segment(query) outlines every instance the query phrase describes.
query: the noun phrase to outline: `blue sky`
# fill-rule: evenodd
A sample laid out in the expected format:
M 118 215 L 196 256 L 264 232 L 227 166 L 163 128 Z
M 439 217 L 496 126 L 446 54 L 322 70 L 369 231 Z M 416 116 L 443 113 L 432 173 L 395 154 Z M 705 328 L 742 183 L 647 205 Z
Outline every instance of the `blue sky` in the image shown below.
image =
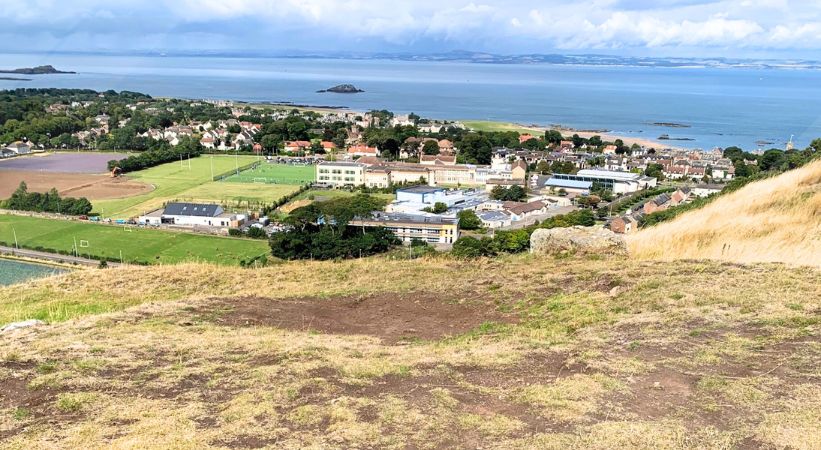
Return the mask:
M 201 50 L 282 52 L 307 51 L 335 52 L 339 51 L 432 53 L 459 49 L 510 54 L 533 53 L 598 53 L 658 56 L 701 56 L 809 58 L 821 59 L 821 0 L 503 0 L 221 0 L 0 0 L 0 51 L 20 51 Z

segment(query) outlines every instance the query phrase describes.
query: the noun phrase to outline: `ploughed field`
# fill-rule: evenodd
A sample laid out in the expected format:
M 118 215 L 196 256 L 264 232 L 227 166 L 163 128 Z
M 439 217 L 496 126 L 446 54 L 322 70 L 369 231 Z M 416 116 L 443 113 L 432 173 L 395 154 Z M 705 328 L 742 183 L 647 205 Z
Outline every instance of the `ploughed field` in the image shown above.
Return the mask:
M 688 261 L 665 264 L 596 257 L 552 259 L 528 254 L 490 260 L 458 261 L 446 257 L 407 261 L 383 257 L 341 262 L 294 262 L 253 270 L 199 264 L 81 271 L 0 289 L 0 324 L 31 318 L 45 319 L 50 325 L 0 335 L 0 447 L 23 448 L 153 447 L 158 448 L 648 448 L 819 448 L 821 413 L 821 272 L 812 268 Z
M 33 171 L 44 172 L 100 174 L 108 172 L 107 165 L 108 161 L 123 159 L 130 155 L 126 153 L 114 153 L 67 152 L 63 153 L 46 153 L 0 160 L 0 170 Z
M 46 192 L 52 188 L 56 188 L 61 196 L 74 197 L 85 197 L 92 200 L 114 199 L 149 193 L 154 189 L 152 185 L 123 178 L 112 179 L 107 173 L 107 164 L 108 160 L 126 158 L 128 154 L 120 153 L 57 153 L 41 154 L 0 160 L 0 199 L 8 198 L 23 180 L 30 192 Z

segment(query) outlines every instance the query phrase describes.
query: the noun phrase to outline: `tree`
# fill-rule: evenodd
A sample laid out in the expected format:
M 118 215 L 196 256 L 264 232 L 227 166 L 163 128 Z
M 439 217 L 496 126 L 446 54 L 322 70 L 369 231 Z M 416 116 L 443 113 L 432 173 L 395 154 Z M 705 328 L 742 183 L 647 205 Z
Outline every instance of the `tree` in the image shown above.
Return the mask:
M 656 178 L 660 181 L 663 181 L 665 178 L 663 171 L 664 169 L 663 165 L 656 163 L 652 163 L 647 166 L 644 172 L 645 176 Z
M 434 140 L 426 141 L 422 147 L 422 153 L 426 155 L 438 155 L 440 152 L 438 142 Z
M 264 149 L 270 152 L 274 152 L 278 147 L 281 142 L 280 136 L 273 134 L 268 134 L 270 135 L 265 135 L 261 137 L 260 143 Z
M 441 202 L 436 202 L 433 207 L 428 207 L 423 209 L 423 211 L 432 213 L 437 214 L 442 214 L 448 211 L 448 207 L 445 203 Z
M 551 167 L 548 163 L 547 161 L 543 160 L 536 165 L 535 171 L 543 175 L 551 172 Z
M 459 212 L 457 215 L 459 222 L 458 221 L 459 228 L 466 230 L 476 230 L 481 228 L 483 224 L 480 218 L 476 214 L 473 210 L 467 210 L 467 209 Z
M 603 145 L 603 141 L 599 135 L 594 135 L 588 140 L 588 144 L 595 147 L 599 147 Z
M 492 156 L 492 144 L 486 135 L 475 133 L 469 133 L 463 137 L 457 146 L 460 150 L 460 156 L 466 163 L 475 164 L 490 164 Z
M 469 259 L 484 256 L 492 256 L 496 254 L 492 239 L 486 237 L 481 239 L 478 239 L 470 236 L 466 236 L 458 239 L 453 245 L 451 253 L 454 257 Z
M 562 135 L 560 134 L 562 133 L 557 130 L 548 130 L 545 134 L 545 140 L 547 143 L 554 144 L 559 144 L 563 139 Z

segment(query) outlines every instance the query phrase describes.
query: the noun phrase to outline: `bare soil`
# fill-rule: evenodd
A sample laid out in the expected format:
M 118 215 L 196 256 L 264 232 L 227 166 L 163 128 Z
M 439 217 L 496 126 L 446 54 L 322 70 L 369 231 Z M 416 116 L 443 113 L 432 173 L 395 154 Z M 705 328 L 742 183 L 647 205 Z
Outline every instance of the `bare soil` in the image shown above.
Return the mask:
M 107 175 L 29 171 L 3 170 L 0 174 L 0 198 L 8 198 L 19 185 L 21 181 L 25 181 L 30 192 L 46 192 L 52 188 L 56 188 L 61 196 L 74 197 L 85 197 L 91 200 L 113 199 L 133 196 L 150 192 L 154 189 L 151 185 L 127 179 L 123 177 L 111 178 Z
M 280 300 L 256 297 L 214 299 L 196 312 L 202 316 L 211 316 L 216 323 L 227 326 L 267 326 L 296 331 L 313 331 L 330 334 L 375 336 L 388 343 L 417 340 L 434 340 L 465 333 L 487 322 L 506 323 L 516 323 L 516 315 L 500 313 L 491 301 L 476 299 L 465 300 L 424 293 L 397 294 L 390 293 L 361 297 L 321 298 L 315 297 Z

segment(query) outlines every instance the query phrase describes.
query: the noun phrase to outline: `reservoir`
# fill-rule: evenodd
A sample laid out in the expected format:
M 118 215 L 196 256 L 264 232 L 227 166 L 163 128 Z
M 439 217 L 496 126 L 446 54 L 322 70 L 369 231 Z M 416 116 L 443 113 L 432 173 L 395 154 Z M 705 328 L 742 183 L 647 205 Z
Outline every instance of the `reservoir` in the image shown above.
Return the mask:
M 0 286 L 10 285 L 32 279 L 45 277 L 66 272 L 65 270 L 50 266 L 4 259 L 0 258 Z

